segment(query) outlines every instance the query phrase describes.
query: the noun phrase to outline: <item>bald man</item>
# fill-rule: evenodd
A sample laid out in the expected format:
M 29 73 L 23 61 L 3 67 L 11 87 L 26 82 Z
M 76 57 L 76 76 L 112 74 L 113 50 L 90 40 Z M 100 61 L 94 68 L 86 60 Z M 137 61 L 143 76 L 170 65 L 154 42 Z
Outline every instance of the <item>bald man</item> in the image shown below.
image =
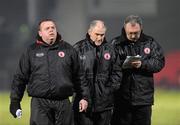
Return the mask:
M 109 125 L 111 117 L 113 105 L 113 92 L 120 87 L 121 73 L 120 68 L 118 62 L 116 62 L 116 58 L 114 50 L 112 48 L 109 43 L 105 40 L 106 27 L 103 21 L 99 20 L 95 20 L 90 23 L 90 24 L 86 38 L 78 42 L 74 45 L 74 47 L 77 51 L 80 59 L 80 68 L 83 75 L 80 76 L 84 76 L 81 79 L 82 84 L 88 84 L 89 88 L 90 96 L 90 102 L 86 111 L 81 111 L 81 105 L 80 107 L 78 103 L 81 98 L 81 95 L 77 95 L 76 94 L 74 103 L 75 119 L 75 125 Z

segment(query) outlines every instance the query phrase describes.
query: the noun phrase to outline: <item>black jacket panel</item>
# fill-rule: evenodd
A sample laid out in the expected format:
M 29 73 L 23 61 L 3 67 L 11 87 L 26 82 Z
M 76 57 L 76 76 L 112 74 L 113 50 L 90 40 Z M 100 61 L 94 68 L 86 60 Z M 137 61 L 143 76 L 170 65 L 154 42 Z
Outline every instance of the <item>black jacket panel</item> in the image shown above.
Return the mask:
M 80 60 L 80 65 L 82 72 L 84 76 L 81 80 L 83 82 L 87 84 L 88 84 L 90 93 L 91 100 L 91 104 L 89 105 L 89 109 L 94 112 L 102 111 L 104 110 L 111 109 L 113 106 L 113 92 L 120 87 L 121 74 L 120 63 L 119 65 L 117 61 L 116 63 L 116 57 L 113 49 L 105 40 L 100 46 L 96 46 L 87 36 L 87 38 L 75 44 L 74 46 L 77 51 L 79 55 Z
M 123 76 L 122 83 L 119 90 L 116 94 L 116 101 L 118 102 L 122 102 L 133 105 L 152 105 L 154 101 L 154 83 L 153 74 L 158 72 L 164 67 L 165 63 L 165 61 L 162 48 L 160 46 L 153 38 L 142 33 L 139 40 L 135 42 L 129 41 L 127 39 L 123 29 L 122 35 L 112 40 L 112 44 L 114 45 L 116 52 L 119 56 L 121 60 L 125 60 L 126 56 L 140 55 L 143 58 L 141 59 L 142 63 L 141 67 L 138 69 L 133 68 L 129 69 L 123 69 Z
M 60 42 L 58 39 L 54 45 L 50 46 L 49 46 L 43 42 L 39 41 L 38 41 L 30 46 L 28 48 L 24 53 L 20 59 L 19 65 L 17 71 L 14 76 L 11 93 L 11 100 L 17 100 L 21 101 L 24 91 L 27 85 L 27 89 L 29 96 L 41 98 L 56 99 L 62 99 L 67 98 L 67 97 L 72 95 L 74 90 L 73 89 L 74 86 L 79 86 L 77 77 L 78 75 L 79 66 L 78 64 L 79 60 L 77 54 L 75 50 L 71 45 L 67 43 L 62 40 Z

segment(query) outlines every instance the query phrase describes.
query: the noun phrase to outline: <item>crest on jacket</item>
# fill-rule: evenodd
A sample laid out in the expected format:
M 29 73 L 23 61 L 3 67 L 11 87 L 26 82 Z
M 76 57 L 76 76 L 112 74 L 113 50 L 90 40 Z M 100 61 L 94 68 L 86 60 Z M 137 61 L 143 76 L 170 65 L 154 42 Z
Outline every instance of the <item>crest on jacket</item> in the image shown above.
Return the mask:
M 110 60 L 111 56 L 110 53 L 105 53 L 104 56 L 105 61 L 106 60 Z
M 58 54 L 59 57 L 63 58 L 65 55 L 66 54 L 62 51 L 59 51 Z
M 150 50 L 151 52 L 150 48 L 146 47 L 145 49 L 144 47 L 144 53 L 146 54 L 150 54 Z

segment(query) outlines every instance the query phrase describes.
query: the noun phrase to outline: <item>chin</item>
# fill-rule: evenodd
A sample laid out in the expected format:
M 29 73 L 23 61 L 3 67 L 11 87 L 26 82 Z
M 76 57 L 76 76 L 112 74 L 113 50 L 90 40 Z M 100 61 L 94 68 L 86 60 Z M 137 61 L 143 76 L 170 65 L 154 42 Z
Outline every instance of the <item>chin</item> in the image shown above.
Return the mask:
M 53 44 L 55 42 L 51 41 L 50 40 L 49 44 Z
M 53 37 L 54 38 L 50 38 L 50 41 L 54 41 L 57 40 Z

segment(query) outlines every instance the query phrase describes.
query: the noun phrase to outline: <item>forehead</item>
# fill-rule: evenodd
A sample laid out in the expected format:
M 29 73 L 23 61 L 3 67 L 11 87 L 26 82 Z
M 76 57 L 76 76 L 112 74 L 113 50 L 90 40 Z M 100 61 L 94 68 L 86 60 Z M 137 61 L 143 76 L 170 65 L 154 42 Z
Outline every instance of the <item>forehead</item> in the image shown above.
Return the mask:
M 106 30 L 105 29 L 104 27 L 99 26 L 95 26 L 92 30 L 93 33 L 104 34 Z
M 139 24 L 137 23 L 132 23 L 134 24 L 130 23 L 127 23 L 125 26 L 125 30 L 128 31 L 132 31 L 130 32 L 137 31 L 141 30 L 141 28 Z
M 54 22 L 50 21 L 45 21 L 41 23 L 40 25 L 41 29 L 42 27 L 55 26 Z

